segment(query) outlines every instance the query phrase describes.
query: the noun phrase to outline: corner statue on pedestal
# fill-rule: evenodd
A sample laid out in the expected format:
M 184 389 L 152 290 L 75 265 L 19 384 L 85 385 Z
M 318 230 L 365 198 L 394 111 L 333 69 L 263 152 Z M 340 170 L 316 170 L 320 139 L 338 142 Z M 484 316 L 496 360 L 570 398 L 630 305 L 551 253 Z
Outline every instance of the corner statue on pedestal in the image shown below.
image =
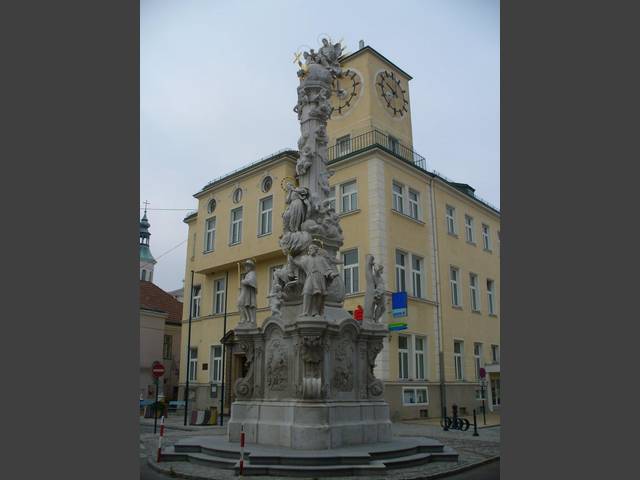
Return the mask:
M 255 263 L 251 260 L 244 261 L 244 269 L 245 273 L 244 278 L 241 279 L 238 300 L 237 304 L 240 312 L 240 319 L 239 324 L 245 326 L 256 326 L 257 290 L 257 281 L 255 269 Z
M 318 255 L 319 247 L 312 243 L 308 248 L 308 254 L 292 259 L 293 263 L 303 269 L 306 275 L 302 294 L 303 296 L 303 315 L 308 316 L 322 315 L 324 312 L 324 301 L 327 294 L 327 280 L 330 282 L 338 275 L 323 255 Z
M 365 261 L 366 289 L 365 295 L 364 318 L 377 324 L 386 310 L 385 301 L 385 285 L 382 277 L 383 269 L 383 265 L 375 263 L 373 255 L 367 254 Z

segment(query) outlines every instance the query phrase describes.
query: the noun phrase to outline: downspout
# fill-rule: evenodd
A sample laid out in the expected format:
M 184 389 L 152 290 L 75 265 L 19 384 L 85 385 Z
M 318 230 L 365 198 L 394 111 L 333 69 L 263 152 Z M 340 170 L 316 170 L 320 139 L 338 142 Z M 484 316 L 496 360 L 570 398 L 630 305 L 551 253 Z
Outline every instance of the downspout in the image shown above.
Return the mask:
M 441 402 L 441 410 L 443 413 L 446 406 L 446 397 L 444 369 L 443 334 L 441 298 L 440 287 L 441 288 L 439 262 L 439 253 L 437 235 L 437 226 L 434 187 L 434 178 L 432 177 L 430 181 L 431 211 L 431 222 L 432 240 L 434 252 L 435 274 L 436 311 L 437 339 L 437 344 L 439 359 L 440 398 Z

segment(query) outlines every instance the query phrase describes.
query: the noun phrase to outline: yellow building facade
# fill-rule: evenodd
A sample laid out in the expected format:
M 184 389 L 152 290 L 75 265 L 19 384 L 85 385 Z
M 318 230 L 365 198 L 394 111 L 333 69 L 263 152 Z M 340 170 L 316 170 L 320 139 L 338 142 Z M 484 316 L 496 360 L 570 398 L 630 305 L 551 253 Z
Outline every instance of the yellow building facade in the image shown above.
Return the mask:
M 333 114 L 328 124 L 330 169 L 334 171 L 330 182 L 345 241 L 341 250 L 342 274 L 346 289 L 345 309 L 353 310 L 364 302 L 364 258 L 371 253 L 383 267 L 387 293 L 387 309 L 382 320 L 386 323 L 404 322 L 407 329 L 390 331 L 376 362 L 376 377 L 385 381 L 385 395 L 393 419 L 440 416 L 443 405 L 457 404 L 465 413 L 482 406 L 483 390 L 489 411 L 500 406 L 499 240 L 500 212 L 476 197 L 471 186 L 452 182 L 428 170 L 425 159 L 413 151 L 409 91 L 410 76 L 368 45 L 341 60 L 345 76 L 334 83 Z M 232 384 L 242 373 L 244 359 L 231 349 L 232 331 L 240 319 L 236 302 L 239 286 L 238 263 L 249 258 L 255 259 L 258 285 L 258 324 L 270 315 L 268 294 L 273 270 L 286 262 L 278 245 L 285 202 L 282 179 L 294 176 L 298 151 L 285 150 L 211 182 L 196 194 L 198 209 L 184 219 L 189 228 L 189 245 L 186 259 L 182 346 L 187 352 L 188 320 L 191 316 L 190 359 L 180 363 L 181 395 L 188 379 L 192 408 L 220 406 L 223 356 L 225 350 L 225 413 L 233 399 Z M 392 317 L 391 294 L 402 291 L 408 292 L 407 316 Z M 480 369 L 486 370 L 486 389 L 480 384 Z M 224 333 L 228 347 L 223 349 L 222 340 Z

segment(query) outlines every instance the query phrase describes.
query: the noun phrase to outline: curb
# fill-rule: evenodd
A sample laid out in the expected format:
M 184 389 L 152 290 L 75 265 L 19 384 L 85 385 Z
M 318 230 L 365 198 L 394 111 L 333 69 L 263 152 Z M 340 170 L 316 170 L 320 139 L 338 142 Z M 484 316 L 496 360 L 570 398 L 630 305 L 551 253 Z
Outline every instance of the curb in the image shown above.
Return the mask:
M 453 469 L 425 476 L 407 477 L 403 477 L 407 480 L 432 480 L 446 477 L 474 469 L 481 466 L 501 460 L 499 455 L 491 457 Z M 151 469 L 159 473 L 164 474 L 178 478 L 183 478 L 189 480 L 212 480 L 213 476 L 204 476 L 174 471 L 173 475 L 171 474 L 169 469 L 165 469 L 161 467 L 149 457 L 147 457 L 147 463 Z M 216 470 L 215 468 L 211 468 L 212 472 Z M 363 477 L 351 477 L 354 478 L 365 478 Z M 301 479 L 306 477 L 297 477 Z

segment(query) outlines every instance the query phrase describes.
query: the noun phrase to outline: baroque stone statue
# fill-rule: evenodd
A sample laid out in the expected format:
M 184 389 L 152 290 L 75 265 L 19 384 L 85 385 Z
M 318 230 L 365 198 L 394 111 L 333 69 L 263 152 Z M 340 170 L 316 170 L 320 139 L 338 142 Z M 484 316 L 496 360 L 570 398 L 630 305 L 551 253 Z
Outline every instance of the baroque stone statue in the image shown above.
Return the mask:
M 240 290 L 237 303 L 240 314 L 240 319 L 239 324 L 246 326 L 256 326 L 257 290 L 257 279 L 255 269 L 255 263 L 251 260 L 246 260 L 243 265 L 245 273 L 244 278 L 241 279 L 240 284 Z
M 303 315 L 310 316 L 322 315 L 324 310 L 324 299 L 327 294 L 327 283 L 332 281 L 338 275 L 330 266 L 325 256 L 318 254 L 319 248 L 316 244 L 311 244 L 308 249 L 308 254 L 293 259 L 294 264 L 298 266 L 304 270 L 306 277 L 303 289 Z
M 386 310 L 385 301 L 385 285 L 382 277 L 383 269 L 383 265 L 375 263 L 374 257 L 368 253 L 365 259 L 365 270 L 366 284 L 364 314 L 365 319 L 378 323 Z

